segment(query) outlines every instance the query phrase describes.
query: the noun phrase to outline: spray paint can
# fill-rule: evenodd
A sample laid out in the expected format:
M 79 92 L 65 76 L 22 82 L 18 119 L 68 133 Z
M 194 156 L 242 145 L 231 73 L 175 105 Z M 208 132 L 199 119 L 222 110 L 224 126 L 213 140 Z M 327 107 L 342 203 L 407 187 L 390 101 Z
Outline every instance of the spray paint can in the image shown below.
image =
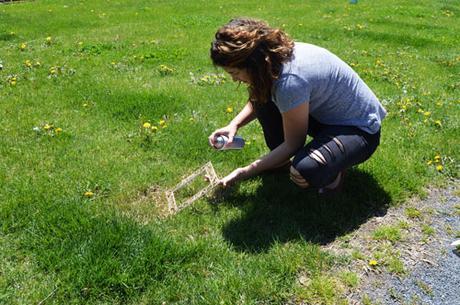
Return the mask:
M 223 135 L 221 135 L 216 138 L 216 143 L 214 144 L 214 148 L 218 150 L 243 149 L 241 148 L 243 148 L 245 144 L 245 140 L 240 136 L 234 136 L 232 143 L 231 143 L 227 145 L 228 141 L 228 137 Z

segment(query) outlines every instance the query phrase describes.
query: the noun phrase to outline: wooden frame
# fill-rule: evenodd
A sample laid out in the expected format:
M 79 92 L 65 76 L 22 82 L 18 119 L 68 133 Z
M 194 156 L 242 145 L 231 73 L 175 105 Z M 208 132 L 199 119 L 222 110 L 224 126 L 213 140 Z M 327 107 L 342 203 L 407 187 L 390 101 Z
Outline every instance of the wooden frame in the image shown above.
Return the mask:
M 168 209 L 171 214 L 176 213 L 190 205 L 195 201 L 203 196 L 216 186 L 219 180 L 211 162 L 207 162 L 206 164 L 197 170 L 177 184 L 174 188 L 170 190 L 165 192 L 166 197 L 168 204 Z M 179 190 L 183 188 L 192 182 L 195 178 L 204 173 L 210 184 L 200 190 L 195 194 L 186 200 L 178 206 L 175 197 L 174 193 Z

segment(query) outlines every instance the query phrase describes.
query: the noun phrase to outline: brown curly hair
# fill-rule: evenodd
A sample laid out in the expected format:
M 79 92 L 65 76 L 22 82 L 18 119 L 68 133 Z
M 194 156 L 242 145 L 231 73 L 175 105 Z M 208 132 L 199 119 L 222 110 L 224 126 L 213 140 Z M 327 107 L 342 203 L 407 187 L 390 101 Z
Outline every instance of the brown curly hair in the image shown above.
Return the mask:
M 271 90 L 273 82 L 278 78 L 283 64 L 291 59 L 293 52 L 294 42 L 282 30 L 270 27 L 267 23 L 259 20 L 248 18 L 239 18 L 230 20 L 226 25 L 219 28 L 211 45 L 210 56 L 214 65 L 224 67 L 230 67 L 242 69 L 246 69 L 251 79 L 251 83 L 249 87 L 250 101 L 262 103 L 271 100 Z

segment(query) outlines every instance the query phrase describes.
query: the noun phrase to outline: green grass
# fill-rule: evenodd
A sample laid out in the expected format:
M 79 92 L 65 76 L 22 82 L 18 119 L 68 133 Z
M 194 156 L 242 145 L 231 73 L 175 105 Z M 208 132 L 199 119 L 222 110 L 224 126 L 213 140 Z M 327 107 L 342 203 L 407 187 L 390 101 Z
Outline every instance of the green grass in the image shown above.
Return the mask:
M 435 233 L 435 229 L 432 227 L 426 224 L 423 224 L 422 227 L 422 233 L 426 236 L 424 237 L 429 237 L 434 235 Z
M 405 215 L 410 218 L 415 219 L 419 219 L 423 216 L 422 215 L 421 211 L 415 208 L 411 207 L 407 207 L 405 210 Z
M 344 271 L 339 274 L 339 276 L 345 285 L 346 285 L 352 288 L 357 287 L 359 283 L 360 279 L 358 275 L 354 272 Z
M 319 303 L 336 304 L 343 301 L 340 287 L 349 284 L 350 280 L 329 278 L 326 274 L 339 262 L 319 247 L 355 229 L 373 215 L 416 194 L 422 194 L 425 185 L 443 186 L 450 178 L 458 178 L 459 92 L 460 88 L 459 25 L 460 7 L 456 1 L 363 1 L 351 6 L 346 0 L 322 1 L 239 1 L 230 3 L 222 1 L 48 1 L 44 0 L 0 6 L 0 146 L 0 304 L 37 303 L 49 296 L 46 303 L 87 304 L 281 304 L 291 300 L 308 300 Z M 335 199 L 323 199 L 313 192 L 297 189 L 284 174 L 260 176 L 242 183 L 212 200 L 203 199 L 174 217 L 162 218 L 148 212 L 148 205 L 136 206 L 140 196 L 154 186 L 159 190 L 167 190 L 210 159 L 221 177 L 237 166 L 245 165 L 266 152 L 260 127 L 254 122 L 239 133 L 252 143 L 239 152 L 215 152 L 207 146 L 207 137 L 213 130 L 226 124 L 234 114 L 226 112 L 227 106 L 237 110 L 244 105 L 246 89 L 218 76 L 208 57 L 209 44 L 216 29 L 234 16 L 250 16 L 265 19 L 272 25 L 282 27 L 296 40 L 314 43 L 329 49 L 354 67 L 390 111 L 383 125 L 382 143 L 372 159 L 348 173 L 344 194 Z M 299 288 L 296 278 L 302 270 L 312 276 L 311 286 Z M 156 131 L 142 127 L 146 121 L 157 127 Z M 151 211 L 160 203 L 152 200 Z
M 386 240 L 391 242 L 394 243 L 402 239 L 402 236 L 401 231 L 399 227 L 395 225 L 383 225 L 379 227 L 373 232 L 372 238 L 376 240 Z

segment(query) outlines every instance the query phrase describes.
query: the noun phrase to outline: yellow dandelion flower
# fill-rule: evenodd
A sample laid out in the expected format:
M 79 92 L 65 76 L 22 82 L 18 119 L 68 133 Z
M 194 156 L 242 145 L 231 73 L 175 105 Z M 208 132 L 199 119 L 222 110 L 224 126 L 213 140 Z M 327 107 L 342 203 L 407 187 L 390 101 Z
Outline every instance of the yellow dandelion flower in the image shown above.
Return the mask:
M 436 170 L 440 172 L 443 170 L 443 166 L 439 164 L 439 165 L 436 166 Z
M 50 124 L 46 124 L 42 127 L 47 131 L 50 130 L 52 127 L 52 125 Z
M 159 124 L 160 126 L 164 126 L 166 124 L 165 120 L 159 120 Z
M 26 60 L 24 63 L 25 66 L 29 68 L 32 67 L 32 62 L 30 60 Z
M 143 125 L 143 127 L 147 129 L 147 128 L 151 128 L 151 124 L 149 122 L 145 122 Z
M 431 114 L 431 112 L 430 111 L 426 111 L 422 114 L 424 114 L 424 116 L 430 116 Z
M 86 103 L 85 102 L 82 106 L 86 108 L 87 106 L 88 108 L 88 104 Z
M 25 43 L 21 43 L 19 47 L 21 51 L 23 51 L 27 48 L 27 44 Z
M 454 15 L 454 13 L 448 10 L 444 10 L 443 13 L 445 16 L 450 17 Z
M 427 165 L 431 165 L 433 161 L 432 160 L 428 160 L 427 163 Z
M 232 113 L 233 111 L 233 107 L 230 106 L 226 108 L 226 112 L 228 113 Z
M 442 122 L 439 120 L 435 120 L 434 123 L 436 127 L 442 127 Z
M 152 126 L 151 129 L 154 133 L 155 132 L 158 130 L 158 127 L 156 126 Z
M 56 128 L 55 130 L 56 134 L 59 134 L 63 131 L 62 128 Z
M 91 191 L 88 191 L 84 193 L 84 196 L 88 198 L 92 198 L 94 195 L 95 194 Z
M 417 112 L 420 113 L 424 113 L 424 110 L 422 109 L 418 109 Z
M 35 67 L 40 67 L 41 65 L 42 64 L 38 61 L 37 60 L 34 64 Z
M 369 261 L 369 265 L 373 267 L 378 265 L 378 264 L 377 260 L 372 259 L 370 260 Z
M 175 70 L 167 66 L 162 64 L 162 65 L 159 66 L 159 69 L 160 73 L 164 75 L 173 73 L 174 71 Z
M 53 37 L 50 36 L 46 37 L 46 42 L 47 44 L 51 44 L 52 40 L 52 38 Z
M 11 86 L 15 86 L 17 82 L 17 77 L 15 76 L 11 76 L 8 80 L 8 81 Z
M 251 141 L 246 141 L 246 145 L 251 145 Z

